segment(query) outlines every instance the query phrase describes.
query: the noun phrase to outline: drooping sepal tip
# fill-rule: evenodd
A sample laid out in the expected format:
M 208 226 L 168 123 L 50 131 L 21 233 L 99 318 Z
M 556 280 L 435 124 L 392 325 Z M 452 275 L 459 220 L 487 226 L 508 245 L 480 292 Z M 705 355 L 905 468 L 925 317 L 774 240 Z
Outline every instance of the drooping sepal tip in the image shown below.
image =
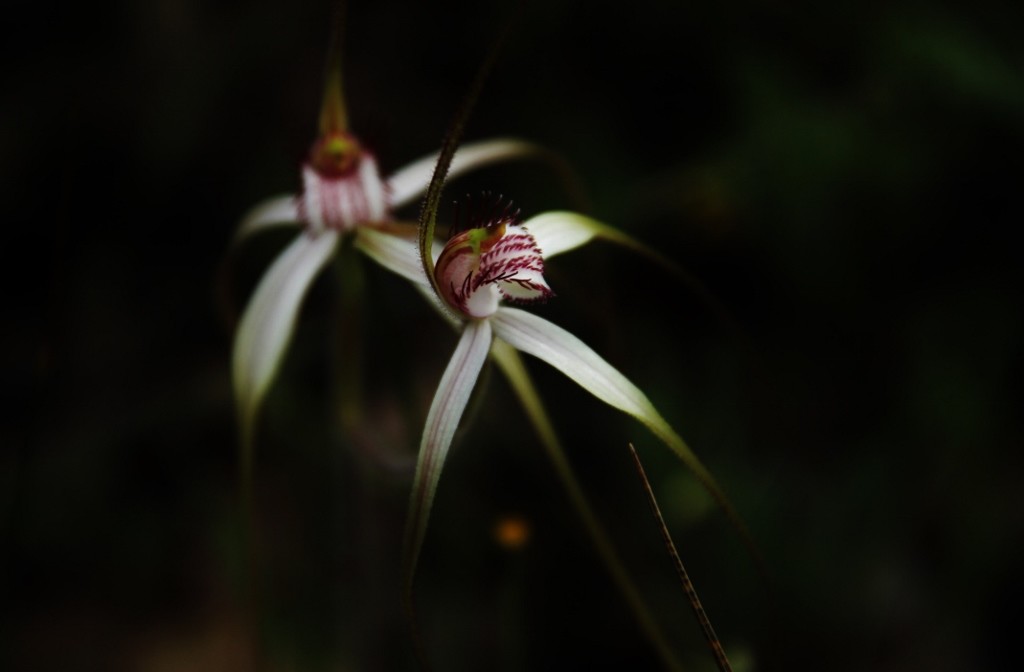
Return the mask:
M 342 0 L 335 3 L 332 19 L 332 31 L 327 63 L 324 94 L 319 119 L 319 130 L 322 137 L 348 131 L 348 121 L 343 92 L 342 79 L 342 48 L 345 24 L 346 2 Z
M 333 32 L 326 71 L 323 97 L 319 117 L 319 134 L 310 151 L 309 160 L 313 167 L 324 177 L 339 177 L 345 175 L 357 165 L 361 154 L 361 148 L 355 137 L 348 132 L 348 120 L 342 85 L 342 55 L 341 50 L 344 22 L 345 2 L 339 2 L 336 7 Z
M 327 72 L 324 94 L 319 121 L 319 132 L 324 136 L 336 133 L 348 131 L 348 123 L 347 112 L 344 101 L 342 86 L 341 63 L 332 63 Z

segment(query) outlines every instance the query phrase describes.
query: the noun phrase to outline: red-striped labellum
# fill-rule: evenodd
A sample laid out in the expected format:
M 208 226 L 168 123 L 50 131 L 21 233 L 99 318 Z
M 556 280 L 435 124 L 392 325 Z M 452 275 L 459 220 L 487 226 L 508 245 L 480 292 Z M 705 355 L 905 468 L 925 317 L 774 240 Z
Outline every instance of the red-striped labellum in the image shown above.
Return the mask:
M 517 303 L 527 303 L 545 300 L 554 294 L 543 277 L 544 265 L 542 253 L 534 238 L 507 208 L 502 214 L 484 225 L 471 228 L 452 237 L 445 246 L 436 263 L 434 271 L 442 297 L 457 312 L 472 318 L 485 318 L 495 313 L 501 300 L 505 299 Z

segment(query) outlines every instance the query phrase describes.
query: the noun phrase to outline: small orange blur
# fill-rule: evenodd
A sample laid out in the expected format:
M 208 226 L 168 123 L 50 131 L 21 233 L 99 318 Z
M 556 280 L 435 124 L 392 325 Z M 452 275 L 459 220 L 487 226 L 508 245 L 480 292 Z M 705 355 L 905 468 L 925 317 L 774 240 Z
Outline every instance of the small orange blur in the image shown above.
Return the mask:
M 531 532 L 531 525 L 526 518 L 518 514 L 509 514 L 501 517 L 497 520 L 493 528 L 493 533 L 496 543 L 506 550 L 513 551 L 522 549 L 528 542 Z

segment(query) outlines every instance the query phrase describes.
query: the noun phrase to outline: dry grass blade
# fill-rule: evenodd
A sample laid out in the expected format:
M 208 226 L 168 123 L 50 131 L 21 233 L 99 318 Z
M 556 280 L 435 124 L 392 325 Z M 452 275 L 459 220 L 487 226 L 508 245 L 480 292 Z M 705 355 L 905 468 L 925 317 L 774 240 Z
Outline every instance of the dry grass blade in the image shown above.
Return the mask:
M 648 500 L 649 504 L 658 524 L 667 549 L 675 567 L 678 576 L 706 640 L 711 648 L 717 666 L 720 672 L 733 672 L 721 643 L 714 630 L 679 555 L 662 515 L 654 494 L 634 446 L 630 442 L 629 447 Z

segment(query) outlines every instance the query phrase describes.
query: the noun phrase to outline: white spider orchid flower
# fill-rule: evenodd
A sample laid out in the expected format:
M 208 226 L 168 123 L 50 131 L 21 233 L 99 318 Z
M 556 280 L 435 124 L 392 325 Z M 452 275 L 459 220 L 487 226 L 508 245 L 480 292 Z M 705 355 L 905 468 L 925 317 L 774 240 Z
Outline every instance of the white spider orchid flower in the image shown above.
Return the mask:
M 241 318 L 233 345 L 232 374 L 243 446 L 248 455 L 258 410 L 275 376 L 293 333 L 300 305 L 315 278 L 338 251 L 343 238 L 351 235 L 357 248 L 373 247 L 373 257 L 388 268 L 403 262 L 415 247 L 416 225 L 394 220 L 392 213 L 421 195 L 428 185 L 438 156 L 426 156 L 385 177 L 380 174 L 375 156 L 348 131 L 341 95 L 340 78 L 336 73 L 329 81 L 320 120 L 320 133 L 301 169 L 302 191 L 297 195 L 285 195 L 270 199 L 254 207 L 241 223 L 235 241 L 272 226 L 291 225 L 302 228 L 298 236 L 285 248 L 262 277 Z M 451 174 L 462 173 L 494 162 L 544 153 L 538 146 L 514 139 L 497 139 L 462 145 L 453 161 Z M 371 230 L 375 234 L 370 241 L 364 238 Z
M 443 464 L 475 383 L 488 356 L 492 356 L 513 383 L 524 374 L 517 351 L 532 355 L 555 367 L 600 400 L 636 418 L 683 460 L 747 538 L 745 528 L 720 486 L 681 437 L 658 412 L 644 393 L 580 339 L 544 318 L 504 304 L 542 301 L 554 295 L 543 276 L 545 260 L 600 237 L 630 243 L 636 242 L 616 230 L 587 217 L 569 212 L 548 212 L 521 222 L 509 207 L 451 238 L 436 257 L 428 248 L 422 258 L 411 256 L 391 268 L 419 285 L 422 291 L 437 297 L 449 319 L 461 329 L 461 335 L 429 409 L 419 451 L 406 534 L 406 592 L 410 602 L 412 582 Z

